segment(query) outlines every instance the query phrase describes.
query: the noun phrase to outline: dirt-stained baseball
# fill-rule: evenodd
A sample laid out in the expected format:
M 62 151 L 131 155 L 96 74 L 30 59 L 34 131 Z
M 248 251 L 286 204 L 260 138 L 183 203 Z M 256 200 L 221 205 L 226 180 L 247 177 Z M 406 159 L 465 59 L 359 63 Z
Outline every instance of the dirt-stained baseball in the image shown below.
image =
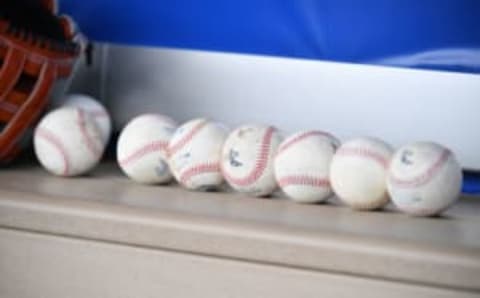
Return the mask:
M 104 144 L 107 144 L 109 140 L 111 132 L 111 121 L 110 116 L 107 111 L 105 107 L 98 101 L 92 97 L 88 95 L 82 94 L 70 94 L 64 97 L 63 106 L 69 106 L 81 108 L 88 112 L 94 118 L 98 125 L 101 131 Z
M 387 181 L 387 187 L 393 202 L 401 211 L 418 216 L 430 216 L 439 214 L 446 209 L 458 199 L 461 190 L 462 178 L 462 170 L 453 153 L 448 149 L 438 144 L 431 142 L 417 142 L 407 145 L 399 149 L 395 154 L 390 165 Z
M 387 204 L 389 200 L 386 185 L 386 179 L 388 167 L 393 153 L 392 147 L 379 139 L 367 137 L 350 140 L 344 143 L 340 147 L 336 152 L 332 160 L 330 170 L 330 181 L 335 194 L 346 204 L 354 209 L 365 210 L 371 210 L 380 208 Z
M 120 167 L 127 176 L 137 182 L 147 184 L 158 184 L 167 183 L 171 181 L 173 177 L 169 168 L 167 158 L 167 151 L 168 143 L 175 130 L 177 125 L 174 120 L 166 116 L 158 114 L 143 114 L 132 119 L 123 129 L 119 137 L 117 145 L 117 160 Z
M 329 177 L 330 163 L 336 149 L 340 143 L 337 138 L 328 133 L 321 131 L 303 131 L 291 135 L 280 144 L 274 162 L 275 176 L 278 184 L 284 193 L 291 199 L 296 202 L 303 203 L 312 203 L 324 201 L 333 194 L 330 184 Z
M 189 121 L 177 128 L 177 129 L 170 140 L 168 150 L 170 168 L 175 178 L 183 187 L 193 190 L 213 190 L 222 185 L 224 180 L 220 168 L 220 163 L 222 147 L 228 133 L 225 126 L 205 118 L 200 118 Z
M 282 139 L 277 129 L 271 126 L 250 124 L 242 126 L 230 133 L 225 142 L 222 152 L 222 159 L 221 164 L 223 175 L 230 186 L 237 191 L 259 197 L 269 195 L 274 192 L 277 186 L 274 174 L 273 160 L 277 149 Z
M 63 107 L 52 111 L 45 116 L 39 123 L 35 129 L 33 142 L 36 156 L 43 167 L 53 174 L 61 176 L 75 176 L 84 174 L 93 168 L 99 161 L 103 153 L 104 145 L 100 129 L 94 119 L 87 113 L 83 109 L 71 107 Z

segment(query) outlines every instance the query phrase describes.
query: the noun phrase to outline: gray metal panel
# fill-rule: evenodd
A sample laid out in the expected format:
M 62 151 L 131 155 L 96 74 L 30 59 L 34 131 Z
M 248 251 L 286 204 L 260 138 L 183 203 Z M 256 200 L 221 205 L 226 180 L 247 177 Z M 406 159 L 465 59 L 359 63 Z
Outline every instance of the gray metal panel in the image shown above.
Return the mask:
M 88 65 L 85 55 L 82 55 L 77 63 L 75 71 L 68 86 L 67 93 L 83 93 L 91 95 L 100 101 L 105 102 L 104 88 L 105 84 L 104 80 L 107 69 L 105 66 L 106 59 L 108 52 L 108 45 L 104 44 L 95 44 L 92 53 L 92 64 Z M 54 98 L 54 107 L 61 102 L 62 98 Z

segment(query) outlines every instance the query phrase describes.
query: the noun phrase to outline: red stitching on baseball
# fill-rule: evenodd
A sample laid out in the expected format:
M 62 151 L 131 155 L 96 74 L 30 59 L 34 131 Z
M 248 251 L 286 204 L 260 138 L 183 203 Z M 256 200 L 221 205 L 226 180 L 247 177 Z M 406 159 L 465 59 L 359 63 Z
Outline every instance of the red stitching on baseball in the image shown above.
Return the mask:
M 328 178 L 314 177 L 315 176 L 305 175 L 290 175 L 292 176 L 288 176 L 280 177 L 277 181 L 280 187 L 285 187 L 293 185 L 302 185 L 316 187 L 321 188 L 330 187 L 330 182 Z
M 209 122 L 205 121 L 200 121 L 202 122 L 196 124 L 186 135 L 174 144 L 168 147 L 168 155 L 171 156 L 184 147 L 187 143 L 191 141 L 196 134 Z
M 149 143 L 144 146 L 140 148 L 139 148 L 125 158 L 118 161 L 121 166 L 126 166 L 131 163 L 145 156 L 145 155 L 159 151 L 163 151 L 162 150 L 166 152 L 168 146 L 168 142 L 162 141 L 156 141 Z
M 277 152 L 277 156 L 293 145 L 299 142 L 312 136 L 325 136 L 334 139 L 336 138 L 332 135 L 326 132 L 318 131 L 309 131 L 304 133 L 297 136 L 286 143 L 282 144 L 279 148 Z
M 81 109 L 77 109 L 78 120 L 77 122 L 79 126 L 80 130 L 80 132 L 85 142 L 88 149 L 94 157 L 95 156 L 102 154 L 101 153 L 99 148 L 97 147 L 89 134 L 86 129 L 85 122 L 85 115 L 83 110 Z
M 387 169 L 389 165 L 389 160 L 388 160 L 383 156 L 379 153 L 370 150 L 365 148 L 342 148 L 338 149 L 336 154 L 338 155 L 347 156 L 359 156 L 368 158 L 373 160 L 377 162 L 383 167 Z
M 271 147 L 271 142 L 275 129 L 272 127 L 268 127 L 267 131 L 263 137 L 254 167 L 245 177 L 236 178 L 231 175 L 226 171 L 222 169 L 224 176 L 230 183 L 239 186 L 247 186 L 253 183 L 260 178 L 264 171 L 266 167 L 268 162 L 268 158 Z
M 179 179 L 182 184 L 186 184 L 191 178 L 197 175 L 208 173 L 211 173 L 220 172 L 220 165 L 217 161 L 213 163 L 204 163 L 196 165 L 186 169 L 180 176 Z
M 49 143 L 54 147 L 56 148 L 60 155 L 63 161 L 64 168 L 63 171 L 63 175 L 68 175 L 69 171 L 69 164 L 68 160 L 69 160 L 67 151 L 64 146 L 61 140 L 54 134 L 48 130 L 44 128 L 38 127 L 36 130 L 36 136 L 41 138 L 48 142 Z
M 448 159 L 451 153 L 448 149 L 444 149 L 437 160 L 423 173 L 420 174 L 415 177 L 408 179 L 403 179 L 396 177 L 392 173 L 390 177 L 391 180 L 396 186 L 406 188 L 411 188 L 418 187 L 424 185 L 430 181 L 444 164 Z

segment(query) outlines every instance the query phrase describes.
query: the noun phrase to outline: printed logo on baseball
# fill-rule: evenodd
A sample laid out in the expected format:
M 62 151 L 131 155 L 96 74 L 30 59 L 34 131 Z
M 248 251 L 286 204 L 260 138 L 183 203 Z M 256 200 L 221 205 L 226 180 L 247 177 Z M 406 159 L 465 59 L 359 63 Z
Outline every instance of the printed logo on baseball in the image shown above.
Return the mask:
M 438 144 L 430 142 L 417 142 L 405 146 L 399 149 L 395 154 L 390 165 L 387 181 L 387 187 L 393 202 L 400 210 L 409 214 L 419 216 L 430 216 L 440 214 L 457 200 L 460 194 L 462 181 L 462 170 L 453 153 L 448 149 Z
M 123 129 L 119 137 L 117 145 L 117 160 L 120 167 L 127 176 L 137 182 L 147 184 L 156 184 L 167 183 L 171 181 L 173 177 L 168 166 L 167 157 L 167 151 L 168 143 L 176 127 L 176 123 L 170 118 L 166 116 L 158 114 L 143 114 L 132 119 Z
M 332 160 L 330 170 L 330 181 L 333 189 L 337 196 L 346 204 L 354 209 L 365 210 L 371 210 L 380 208 L 387 204 L 389 199 L 386 187 L 386 179 L 388 167 L 393 153 L 393 148 L 381 140 L 374 138 L 365 137 L 351 140 L 343 144 L 336 152 Z
M 64 107 L 55 110 L 47 114 L 39 123 L 35 129 L 33 142 L 36 156 L 43 167 L 53 174 L 61 176 L 74 176 L 84 174 L 93 168 L 99 161 L 103 153 L 104 147 L 100 129 L 95 121 L 90 115 L 80 108 L 68 107 Z
M 274 162 L 274 166 L 276 181 L 284 193 L 291 199 L 300 203 L 312 203 L 324 201 L 333 194 L 330 184 L 329 177 L 330 163 L 336 149 L 340 143 L 337 138 L 328 133 L 320 131 L 304 131 L 293 134 L 282 142 L 279 147 Z
M 274 192 L 277 186 L 274 174 L 273 160 L 277 149 L 282 139 L 276 128 L 264 125 L 244 125 L 231 132 L 225 142 L 222 152 L 222 160 L 221 165 L 223 174 L 225 179 L 234 190 L 244 193 L 259 197 L 269 195 Z
M 87 95 L 81 94 L 71 94 L 64 97 L 63 106 L 77 107 L 82 109 L 90 114 L 94 118 L 98 125 L 101 131 L 103 143 L 107 144 L 109 140 L 111 132 L 111 121 L 110 116 L 107 111 L 105 107 L 99 102 L 93 98 Z
M 185 188 L 193 190 L 210 190 L 217 189 L 223 182 L 223 178 L 220 167 L 221 150 L 227 134 L 227 129 L 222 125 L 204 118 L 189 121 L 179 127 L 175 132 L 170 140 L 168 148 L 169 160 L 170 169 L 178 182 Z

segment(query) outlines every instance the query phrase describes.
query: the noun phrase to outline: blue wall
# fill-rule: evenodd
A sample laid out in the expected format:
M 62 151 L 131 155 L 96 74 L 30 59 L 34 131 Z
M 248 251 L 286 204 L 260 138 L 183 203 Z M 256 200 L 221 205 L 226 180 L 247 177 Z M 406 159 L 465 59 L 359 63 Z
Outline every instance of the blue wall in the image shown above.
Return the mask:
M 398 1 L 378 0 L 246 0 L 239 1 L 222 0 L 62 0 L 61 10 L 74 16 L 85 33 L 94 40 L 136 45 L 160 46 L 307 58 L 351 62 L 382 64 L 480 73 L 480 0 L 402 0 Z M 411 55 L 429 52 L 421 61 L 410 62 L 390 62 L 384 58 L 401 55 Z

